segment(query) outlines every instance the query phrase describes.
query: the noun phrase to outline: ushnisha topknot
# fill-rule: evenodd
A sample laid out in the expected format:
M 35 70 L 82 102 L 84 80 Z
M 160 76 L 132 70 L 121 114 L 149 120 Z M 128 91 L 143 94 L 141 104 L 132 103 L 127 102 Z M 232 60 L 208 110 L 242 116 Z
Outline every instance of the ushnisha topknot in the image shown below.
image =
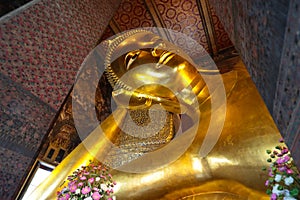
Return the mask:
M 113 53 L 120 43 L 121 43 L 129 37 L 134 35 L 138 33 L 149 33 L 153 34 L 152 32 L 144 29 L 134 29 L 121 34 L 114 38 L 110 40 L 107 40 L 108 46 L 108 50 L 104 61 L 105 71 L 108 80 L 112 87 L 116 89 L 120 89 L 122 88 L 128 90 L 132 90 L 132 88 L 124 83 L 119 78 L 115 73 L 111 66 L 112 59 L 112 55 Z

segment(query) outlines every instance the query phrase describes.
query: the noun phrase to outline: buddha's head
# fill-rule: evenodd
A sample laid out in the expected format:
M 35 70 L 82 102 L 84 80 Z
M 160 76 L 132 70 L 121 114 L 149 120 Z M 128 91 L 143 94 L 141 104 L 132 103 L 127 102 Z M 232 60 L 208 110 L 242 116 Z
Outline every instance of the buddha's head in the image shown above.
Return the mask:
M 110 84 L 114 87 L 113 97 L 119 106 L 125 106 L 133 109 L 146 108 L 154 104 L 159 104 L 165 107 L 169 111 L 175 113 L 182 113 L 186 112 L 186 106 L 196 104 L 198 94 L 203 88 L 205 84 L 197 70 L 197 69 L 191 58 L 178 47 L 157 35 L 151 32 L 143 30 L 128 32 L 109 41 L 109 49 L 105 64 L 106 64 L 106 70 Z

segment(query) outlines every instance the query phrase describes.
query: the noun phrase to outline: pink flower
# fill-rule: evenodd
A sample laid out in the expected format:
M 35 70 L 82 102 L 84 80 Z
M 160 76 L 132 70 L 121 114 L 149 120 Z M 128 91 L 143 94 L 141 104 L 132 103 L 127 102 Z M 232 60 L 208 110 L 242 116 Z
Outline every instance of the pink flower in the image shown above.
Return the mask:
M 92 198 L 95 200 L 99 200 L 102 196 L 98 193 L 100 192 L 95 192 L 92 194 Z
M 81 193 L 82 191 L 82 194 L 86 194 L 90 192 L 91 190 L 91 188 L 87 186 L 86 185 L 83 189 L 82 187 Z
M 70 192 L 74 193 L 75 192 L 77 188 L 76 184 L 72 184 L 70 187 Z
M 284 163 L 284 162 L 282 158 L 278 158 L 276 162 L 276 163 L 280 164 Z
M 294 173 L 292 169 L 288 169 L 285 171 L 289 174 L 290 174 Z
M 288 153 L 288 149 L 286 148 L 285 148 L 281 150 L 281 154 L 285 154 Z
M 83 183 L 81 181 L 79 184 L 78 182 L 78 187 L 82 187 L 83 185 Z
M 287 154 L 284 158 L 283 156 L 283 161 L 284 163 L 290 160 L 290 158 Z
M 274 193 L 272 193 L 271 198 L 271 200 L 276 200 L 277 199 L 277 195 Z
M 273 177 L 274 175 L 271 170 L 268 174 L 270 177 Z
M 69 187 L 74 184 L 76 183 L 76 181 L 72 181 L 68 183 L 68 185 Z
M 70 196 L 68 192 L 65 196 L 65 198 L 66 200 L 70 199 Z
M 287 167 L 285 166 L 281 167 L 279 167 L 278 170 L 282 172 L 286 171 Z
M 80 180 L 84 180 L 88 179 L 84 176 L 80 177 Z
M 88 182 L 92 184 L 94 182 L 94 178 L 92 178 L 94 177 L 90 178 L 89 177 Z
M 265 183 L 265 186 L 268 186 L 269 185 L 269 181 L 268 179 Z
M 96 186 L 95 188 L 94 186 L 93 191 L 99 191 L 99 190 Z
M 69 200 L 70 199 L 70 195 L 68 194 L 67 193 L 65 197 L 61 197 L 57 200 Z
M 282 139 L 281 137 L 279 140 L 280 143 L 283 143 L 284 141 L 283 137 Z

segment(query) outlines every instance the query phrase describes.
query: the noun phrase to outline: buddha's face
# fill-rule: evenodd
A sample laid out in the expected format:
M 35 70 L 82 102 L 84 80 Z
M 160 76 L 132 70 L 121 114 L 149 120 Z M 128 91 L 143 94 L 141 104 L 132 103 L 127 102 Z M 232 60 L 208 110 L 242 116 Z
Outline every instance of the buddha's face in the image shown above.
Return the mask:
M 141 106 L 150 106 L 153 102 L 160 103 L 167 101 L 172 105 L 173 109 L 168 111 L 177 112 L 181 112 L 178 103 L 178 97 L 183 98 L 182 101 L 189 104 L 195 100 L 195 92 L 198 92 L 200 87 L 203 87 L 203 82 L 195 67 L 191 63 L 189 57 L 185 54 L 177 47 L 170 43 L 151 33 L 144 32 L 146 33 L 139 33 L 127 38 L 117 46 L 115 50 L 116 54 L 121 56 L 112 56 L 114 59 L 110 66 L 111 70 L 117 78 L 119 82 L 123 83 L 118 85 L 126 85 L 126 87 L 116 87 L 113 95 L 118 104 L 128 104 L 125 102 L 130 102 L 131 108 L 141 108 Z M 130 95 L 130 101 L 128 99 Z

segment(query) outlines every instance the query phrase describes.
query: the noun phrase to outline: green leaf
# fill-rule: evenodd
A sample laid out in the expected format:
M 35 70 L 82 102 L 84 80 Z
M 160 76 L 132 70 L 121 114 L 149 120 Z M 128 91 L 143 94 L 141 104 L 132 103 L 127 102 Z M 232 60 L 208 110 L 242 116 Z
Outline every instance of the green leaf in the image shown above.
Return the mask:
M 267 189 L 266 192 L 266 194 L 271 195 L 272 193 L 271 189 Z
M 281 150 L 281 147 L 279 146 L 274 147 L 279 150 Z
M 266 153 L 269 154 L 273 151 L 270 150 L 266 150 Z
M 290 190 L 290 195 L 294 197 L 297 197 L 299 193 L 299 190 L 296 188 L 292 188 L 294 189 Z

